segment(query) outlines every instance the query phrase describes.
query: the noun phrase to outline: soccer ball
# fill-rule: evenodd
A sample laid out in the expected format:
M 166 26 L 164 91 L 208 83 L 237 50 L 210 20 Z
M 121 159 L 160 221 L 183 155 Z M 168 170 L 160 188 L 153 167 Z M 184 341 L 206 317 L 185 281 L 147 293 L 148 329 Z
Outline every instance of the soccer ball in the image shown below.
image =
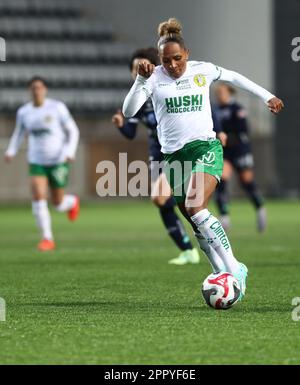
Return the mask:
M 206 302 L 209 306 L 219 310 L 221 309 L 225 310 L 230 308 L 237 303 L 238 299 L 240 295 L 240 288 L 239 284 L 237 280 L 232 274 L 225 272 L 221 273 L 217 273 L 211 274 L 204 280 L 202 288 L 202 293 L 204 298 Z

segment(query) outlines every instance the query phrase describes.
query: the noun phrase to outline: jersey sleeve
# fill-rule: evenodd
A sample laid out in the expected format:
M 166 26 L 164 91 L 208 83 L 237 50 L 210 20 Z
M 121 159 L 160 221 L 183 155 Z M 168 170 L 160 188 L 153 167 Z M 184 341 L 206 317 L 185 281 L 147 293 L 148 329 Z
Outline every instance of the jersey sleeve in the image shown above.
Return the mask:
M 209 77 L 210 75 L 211 81 L 215 81 L 220 80 L 220 79 L 222 72 L 222 68 L 212 63 L 206 63 L 207 65 L 207 70 Z
M 65 153 L 67 158 L 73 159 L 75 158 L 75 154 L 78 146 L 79 140 L 79 130 L 77 125 L 71 114 L 68 109 L 64 103 L 60 103 L 58 106 L 59 116 L 61 124 L 63 128 L 66 132 L 68 138 L 65 147 Z
M 144 89 L 148 97 L 149 99 L 153 93 L 154 87 L 156 76 L 155 71 L 146 81 L 144 85 Z
M 139 75 L 138 75 L 132 87 L 124 100 L 123 107 L 122 111 L 124 116 L 128 118 L 135 116 L 136 114 L 148 99 L 152 95 L 154 86 L 155 72 L 147 79 Z
M 5 154 L 8 156 L 15 156 L 17 153 L 22 142 L 23 142 L 25 135 L 25 129 L 23 125 L 23 119 L 22 114 L 20 110 L 18 110 L 16 118 L 16 122 L 14 132 L 10 140 L 8 148 Z
M 257 84 L 246 77 L 234 71 L 229 70 L 219 67 L 220 69 L 220 74 L 219 78 L 214 80 L 220 80 L 227 81 L 238 87 L 247 91 L 259 97 L 266 103 L 271 99 L 275 97 L 274 95 L 267 90 Z

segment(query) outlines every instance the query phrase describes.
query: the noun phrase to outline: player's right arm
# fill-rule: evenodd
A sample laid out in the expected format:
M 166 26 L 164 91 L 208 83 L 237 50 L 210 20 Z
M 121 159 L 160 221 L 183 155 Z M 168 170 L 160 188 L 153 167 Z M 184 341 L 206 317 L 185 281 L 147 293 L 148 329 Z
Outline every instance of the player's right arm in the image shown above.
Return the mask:
M 144 62 L 140 62 L 138 70 L 138 75 L 131 89 L 126 97 L 124 101 L 123 108 L 123 113 L 125 117 L 129 118 L 135 116 L 140 109 L 151 95 L 152 92 L 151 87 L 151 83 L 149 79 L 154 72 L 155 66 L 151 64 L 148 64 Z
M 20 109 L 17 113 L 15 129 L 9 143 L 8 149 L 6 150 L 4 158 L 5 158 L 6 162 L 10 162 L 14 158 L 18 151 L 22 142 L 23 142 L 25 135 L 25 131 L 22 120 L 22 115 L 20 111 Z

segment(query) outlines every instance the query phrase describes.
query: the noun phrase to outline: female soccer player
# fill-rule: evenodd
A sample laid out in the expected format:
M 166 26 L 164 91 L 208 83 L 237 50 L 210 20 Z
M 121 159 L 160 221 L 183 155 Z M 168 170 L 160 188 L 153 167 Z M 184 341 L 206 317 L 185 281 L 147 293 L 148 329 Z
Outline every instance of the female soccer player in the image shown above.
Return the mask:
M 29 85 L 32 101 L 22 106 L 17 112 L 16 127 L 5 155 L 6 162 L 10 162 L 16 155 L 25 135 L 29 136 L 28 153 L 28 158 L 30 173 L 32 197 L 32 211 L 42 235 L 42 239 L 38 246 L 39 251 L 48 251 L 56 249 L 52 231 L 50 215 L 47 202 L 48 186 L 51 191 L 52 202 L 58 212 L 68 212 L 68 218 L 72 221 L 77 219 L 80 207 L 79 198 L 74 195 L 65 194 L 64 189 L 67 185 L 69 170 L 69 164 L 74 160 L 79 138 L 79 129 L 67 108 L 62 102 L 47 98 L 48 87 L 46 81 L 40 77 L 35 77 L 29 81 Z
M 249 136 L 249 129 L 245 109 L 232 98 L 235 93 L 235 89 L 228 84 L 221 82 L 217 86 L 215 92 L 218 105 L 218 115 L 224 131 L 227 135 L 227 143 L 224 149 L 224 167 L 221 181 L 216 191 L 216 200 L 220 215 L 220 221 L 226 230 L 230 228 L 230 221 L 228 205 L 229 201 L 227 187 L 228 182 L 232 175 L 234 169 L 237 171 L 241 185 L 253 203 L 257 213 L 257 228 L 259 232 L 264 232 L 266 225 L 266 213 L 263 202 L 262 196 L 254 180 L 254 163 Z
M 151 173 L 152 179 L 152 193 L 151 197 L 152 201 L 159 210 L 163 223 L 168 233 L 174 242 L 181 251 L 178 257 L 170 260 L 169 264 L 184 265 L 188 263 L 196 264 L 200 261 L 198 250 L 193 247 L 181 221 L 175 211 L 176 203 L 172 195 L 171 189 L 167 181 L 165 173 Z M 157 135 L 157 124 L 151 100 L 149 98 L 133 118 L 126 120 L 120 110 L 113 116 L 112 121 L 124 136 L 130 139 L 134 139 L 136 135 L 138 123 L 141 122 L 147 127 L 149 140 L 149 161 L 150 169 L 155 164 L 154 161 L 163 162 L 163 156 Z M 138 65 L 140 61 L 150 64 L 157 65 L 159 61 L 157 48 L 149 48 L 147 49 L 140 49 L 133 53 L 129 65 L 133 79 L 135 80 L 138 72 Z
M 169 166 L 170 182 L 172 190 L 182 212 L 192 225 L 201 247 L 207 254 L 214 271 L 228 271 L 238 279 L 241 289 L 240 299 L 245 295 L 247 272 L 247 268 L 235 258 L 230 243 L 220 222 L 207 209 L 208 203 L 221 178 L 223 167 L 223 153 L 220 141 L 215 139 L 212 120 L 209 93 L 209 87 L 212 82 L 218 80 L 228 81 L 257 95 L 266 103 L 272 112 L 277 113 L 283 108 L 283 102 L 269 92 L 238 73 L 221 68 L 207 62 L 189 61 L 189 53 L 182 35 L 182 27 L 175 18 L 159 24 L 159 37 L 158 46 L 161 63 L 158 67 L 145 62 L 139 62 L 138 75 L 133 86 L 124 101 L 123 112 L 126 117 L 134 116 L 150 96 L 158 124 L 158 136 L 165 159 Z

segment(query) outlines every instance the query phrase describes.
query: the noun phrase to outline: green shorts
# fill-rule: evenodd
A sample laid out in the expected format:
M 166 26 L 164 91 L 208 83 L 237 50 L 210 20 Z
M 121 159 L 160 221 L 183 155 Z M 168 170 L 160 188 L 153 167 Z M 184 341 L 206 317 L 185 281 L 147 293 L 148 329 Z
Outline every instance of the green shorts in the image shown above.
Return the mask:
M 51 166 L 47 166 L 36 164 L 30 164 L 30 168 L 29 172 L 30 176 L 44 176 L 48 179 L 49 185 L 53 188 L 64 188 L 68 185 L 69 171 L 70 167 L 68 163 L 62 163 L 57 165 Z
M 196 140 L 187 144 L 181 149 L 171 154 L 164 154 L 164 158 L 166 162 L 165 169 L 165 173 L 172 189 L 174 197 L 177 203 L 183 203 L 186 197 L 186 193 L 192 173 L 198 172 L 207 173 L 215 177 L 219 182 L 221 178 L 223 170 L 223 149 L 219 139 L 207 141 Z

